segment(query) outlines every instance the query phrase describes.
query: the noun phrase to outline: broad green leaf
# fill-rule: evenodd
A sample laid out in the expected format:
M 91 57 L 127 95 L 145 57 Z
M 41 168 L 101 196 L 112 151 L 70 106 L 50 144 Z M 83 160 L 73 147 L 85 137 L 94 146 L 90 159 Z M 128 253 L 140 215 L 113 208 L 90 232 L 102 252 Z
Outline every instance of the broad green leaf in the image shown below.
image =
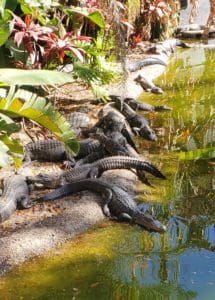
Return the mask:
M 6 0 L 0 0 L 0 15 L 3 19 L 4 16 L 4 12 L 6 3 Z
M 105 27 L 105 23 L 104 19 L 102 15 L 99 11 L 96 11 L 91 13 L 86 17 L 89 19 L 94 23 L 100 27 L 100 28 L 104 28 Z
M 14 10 L 17 6 L 18 5 L 18 1 L 16 0 L 6 0 L 6 3 L 5 8 L 10 9 L 8 10 L 14 11 Z
M 94 23 L 100 27 L 100 28 L 104 28 L 105 27 L 105 23 L 104 19 L 102 15 L 99 11 L 95 11 L 91 13 L 90 13 L 85 9 L 78 7 L 74 7 L 76 8 L 66 8 L 64 11 L 69 14 L 76 13 L 81 15 L 89 19 Z
M 23 154 L 23 148 L 20 144 L 20 141 L 17 139 L 11 139 L 8 135 L 4 135 L 0 137 L 0 139 L 8 148 L 10 152 L 19 154 Z
M 10 136 L 10 134 L 19 130 L 19 126 L 17 126 L 17 124 L 10 118 L 4 114 L 0 113 L 0 132 L 3 131 L 7 132 L 7 134 L 9 134 Z
M 74 80 L 71 75 L 66 74 L 58 71 L 42 70 L 28 70 L 14 69 L 0 68 L 0 82 L 4 82 L 8 84 L 9 85 L 35 85 L 33 86 L 42 85 L 49 85 L 60 84 L 64 84 L 68 82 L 73 82 Z
M 7 96 L 0 98 L 0 112 L 5 114 L 8 116 L 16 116 L 25 117 L 34 121 L 50 130 L 57 138 L 61 140 L 69 147 L 71 151 L 76 155 L 79 150 L 79 145 L 75 138 L 70 125 L 66 120 L 59 112 L 55 111 L 51 103 L 46 99 L 42 97 L 38 97 L 35 93 L 21 89 L 15 90 L 13 86 L 7 91 Z M 0 89 L 0 93 L 3 89 Z
M 0 167 L 5 167 L 11 163 L 12 161 L 11 157 L 8 153 L 9 148 L 0 140 Z
M 215 158 L 215 147 L 211 147 L 213 148 L 207 148 L 194 150 L 186 152 L 183 152 L 179 153 L 179 159 L 182 160 L 189 160 L 206 159 L 210 159 Z
M 10 27 L 8 23 L 2 20 L 0 20 L 0 46 L 4 45 L 10 35 Z

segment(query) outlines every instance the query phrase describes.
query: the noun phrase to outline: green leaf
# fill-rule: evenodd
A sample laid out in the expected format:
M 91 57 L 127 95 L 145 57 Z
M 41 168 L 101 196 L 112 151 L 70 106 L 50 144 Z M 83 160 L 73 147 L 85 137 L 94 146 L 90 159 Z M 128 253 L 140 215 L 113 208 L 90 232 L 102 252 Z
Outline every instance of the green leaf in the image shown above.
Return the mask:
M 15 153 L 19 154 L 23 154 L 23 148 L 20 144 L 20 141 L 17 139 L 11 139 L 11 138 L 7 136 L 9 135 L 5 135 L 0 137 L 1 141 L 5 143 L 4 144 L 8 147 L 9 151 Z
M 34 121 L 50 130 L 56 137 L 64 142 L 75 154 L 78 152 L 79 148 L 78 142 L 75 139 L 75 137 L 70 125 L 66 120 L 59 112 L 55 111 L 52 105 L 47 99 L 43 97 L 39 97 L 34 93 L 27 91 L 23 89 L 14 90 L 14 87 L 10 87 L 10 91 L 7 91 L 7 97 L 0 98 L 0 112 L 12 116 L 17 115 L 15 116 L 25 117 Z M 0 91 L 4 89 L 0 89 Z
M 94 23 L 100 27 L 100 28 L 104 28 L 105 27 L 105 23 L 104 19 L 102 15 L 99 11 L 96 11 L 91 13 L 86 17 L 89 19 Z
M 8 153 L 9 148 L 0 140 L 0 167 L 5 167 L 11 163 L 12 161 L 12 160 L 9 154 Z
M 0 20 L 0 46 L 4 45 L 10 35 L 10 28 L 9 24 L 2 20 Z
M 103 28 L 105 27 L 105 23 L 104 19 L 102 15 L 99 11 L 95 11 L 91 13 L 90 13 L 85 9 L 78 7 L 74 8 L 66 8 L 64 11 L 69 14 L 74 13 L 80 14 L 81 15 L 87 18 L 93 22 L 93 23 L 97 25 L 101 28 Z
M 0 68 L 0 82 L 4 82 L 9 85 L 35 85 L 33 86 L 42 85 L 49 85 L 60 84 L 64 84 L 68 82 L 73 82 L 74 80 L 72 76 L 58 71 L 42 70 L 28 70 Z
M 10 134 L 19 130 L 19 126 L 17 126 L 17 125 L 12 119 L 5 115 L 1 113 L 0 114 L 0 132 L 3 131 L 7 132 L 7 134 L 9 134 L 10 136 Z
M 182 160 L 189 160 L 206 159 L 211 159 L 215 158 L 215 147 L 210 147 L 212 148 L 207 148 L 194 150 L 186 152 L 180 152 L 179 155 L 179 159 Z
M 10 9 L 8 10 L 14 11 L 14 10 L 17 6 L 18 5 L 18 1 L 16 0 L 6 0 L 6 3 L 5 8 Z

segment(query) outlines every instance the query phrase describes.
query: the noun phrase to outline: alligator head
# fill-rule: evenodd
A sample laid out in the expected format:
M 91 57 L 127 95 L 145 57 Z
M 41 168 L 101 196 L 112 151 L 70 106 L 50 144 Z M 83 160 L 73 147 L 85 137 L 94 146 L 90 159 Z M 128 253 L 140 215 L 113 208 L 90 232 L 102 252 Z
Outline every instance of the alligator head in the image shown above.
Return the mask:
M 142 126 L 139 131 L 139 135 L 144 138 L 148 140 L 155 141 L 157 140 L 157 137 L 154 131 L 149 125 L 144 125 L 146 126 Z
M 166 226 L 164 225 L 159 221 L 154 219 L 150 214 L 142 212 L 143 211 L 137 211 L 133 216 L 133 221 L 137 224 L 142 226 L 149 230 L 150 230 L 158 232 L 165 232 L 166 230 Z

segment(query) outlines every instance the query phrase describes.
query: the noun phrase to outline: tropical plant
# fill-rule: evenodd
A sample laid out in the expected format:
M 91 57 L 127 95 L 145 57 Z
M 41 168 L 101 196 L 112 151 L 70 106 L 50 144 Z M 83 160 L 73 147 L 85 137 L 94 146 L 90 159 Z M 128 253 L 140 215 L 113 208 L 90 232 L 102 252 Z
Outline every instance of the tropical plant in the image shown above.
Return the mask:
M 30 119 L 50 130 L 51 133 L 57 138 L 64 142 L 66 146 L 74 153 L 78 152 L 79 147 L 71 128 L 70 124 L 65 119 L 59 112 L 55 111 L 51 103 L 43 97 L 39 97 L 38 95 L 27 90 L 18 88 L 14 85 L 8 86 L 12 82 L 18 84 L 22 83 L 24 85 L 37 85 L 55 83 L 59 83 L 59 79 L 63 83 L 74 80 L 69 75 L 58 72 L 41 70 L 35 70 L 27 71 L 29 70 L 0 69 L 0 82 L 4 79 L 7 84 L 4 84 L 4 87 L 0 88 L 0 165 L 1 167 L 13 162 L 19 167 L 21 162 L 19 158 L 22 151 L 22 147 L 20 143 L 17 139 L 13 139 L 10 135 L 20 129 L 19 123 L 13 120 L 18 117 Z

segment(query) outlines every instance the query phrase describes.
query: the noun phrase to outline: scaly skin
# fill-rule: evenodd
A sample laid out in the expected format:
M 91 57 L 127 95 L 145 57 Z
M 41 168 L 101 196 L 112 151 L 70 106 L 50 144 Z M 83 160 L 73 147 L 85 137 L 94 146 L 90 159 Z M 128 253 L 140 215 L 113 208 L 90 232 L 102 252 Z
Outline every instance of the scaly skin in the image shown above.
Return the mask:
M 108 183 L 103 180 L 99 179 L 83 179 L 70 184 L 65 185 L 58 189 L 52 192 L 47 194 L 41 198 L 38 199 L 38 201 L 45 201 L 60 198 L 67 195 L 76 193 L 85 190 L 89 190 L 103 195 L 105 202 L 103 206 L 103 211 L 106 216 L 111 217 L 115 219 L 122 220 L 127 220 L 142 226 L 149 230 L 160 232 L 166 231 L 166 226 L 157 220 L 154 219 L 150 214 L 144 213 L 138 208 L 137 204 L 130 195 L 120 188 Z
M 74 158 L 70 152 L 66 150 L 64 144 L 61 142 L 57 140 L 48 139 L 46 140 L 39 140 L 34 142 L 28 143 L 25 147 L 25 155 L 24 160 L 28 162 L 32 160 L 45 161 L 59 162 L 60 161 L 69 161 L 71 166 L 74 166 L 75 162 Z
M 90 138 L 86 138 L 88 139 L 81 140 L 80 143 L 80 149 L 78 154 L 76 158 L 78 159 L 86 156 L 91 153 L 100 149 L 101 145 L 101 143 L 96 139 Z
M 12 213 L 16 210 L 17 206 L 18 205 L 19 205 L 23 208 L 27 208 L 31 207 L 31 203 L 29 199 L 29 189 L 26 180 L 25 176 L 19 175 L 15 175 L 8 177 L 4 182 L 4 188 L 2 196 L 0 198 L 0 223 L 4 221 L 10 217 Z
M 156 111 L 154 112 L 167 111 L 172 110 L 171 108 L 164 105 L 156 106 L 158 105 L 152 105 L 142 102 L 140 102 L 132 98 L 126 98 L 122 100 L 129 105 L 133 110 L 138 111 L 136 110 L 147 111 Z
M 129 144 L 137 151 L 135 144 L 133 140 L 132 133 L 129 132 L 126 127 L 126 122 L 124 116 L 119 113 L 118 112 L 118 111 L 113 108 L 113 109 L 99 119 L 99 121 L 90 129 L 86 131 L 85 130 L 85 134 L 89 135 L 92 137 L 97 134 L 104 134 L 108 136 L 109 137 L 112 133 L 116 133 L 117 132 L 122 134 L 126 139 Z
M 137 114 L 128 104 L 124 103 L 122 105 L 122 112 L 129 124 L 132 128 L 135 133 L 148 140 L 155 141 L 157 140 L 156 134 L 155 133 L 151 127 L 150 127 L 148 122 L 144 117 Z M 117 100 L 116 102 L 116 106 L 121 106 L 121 101 L 117 103 Z
M 77 168 L 71 170 L 65 171 L 59 175 L 53 174 L 39 174 L 33 177 L 29 175 L 27 178 L 29 182 L 42 184 L 48 188 L 53 188 L 82 179 L 87 178 L 93 178 L 100 177 L 103 172 L 108 170 L 115 169 L 131 169 L 142 170 L 147 172 L 158 178 L 165 179 L 165 177 L 155 166 L 150 163 L 140 159 L 132 157 L 122 156 L 115 156 L 111 157 L 107 157 L 94 162 L 95 163 L 83 165 Z
M 144 58 L 146 59 L 136 61 L 128 64 L 126 67 L 126 70 L 130 72 L 134 72 L 140 69 L 145 66 L 156 64 L 159 64 L 164 66 L 168 65 L 165 62 L 158 58 Z

